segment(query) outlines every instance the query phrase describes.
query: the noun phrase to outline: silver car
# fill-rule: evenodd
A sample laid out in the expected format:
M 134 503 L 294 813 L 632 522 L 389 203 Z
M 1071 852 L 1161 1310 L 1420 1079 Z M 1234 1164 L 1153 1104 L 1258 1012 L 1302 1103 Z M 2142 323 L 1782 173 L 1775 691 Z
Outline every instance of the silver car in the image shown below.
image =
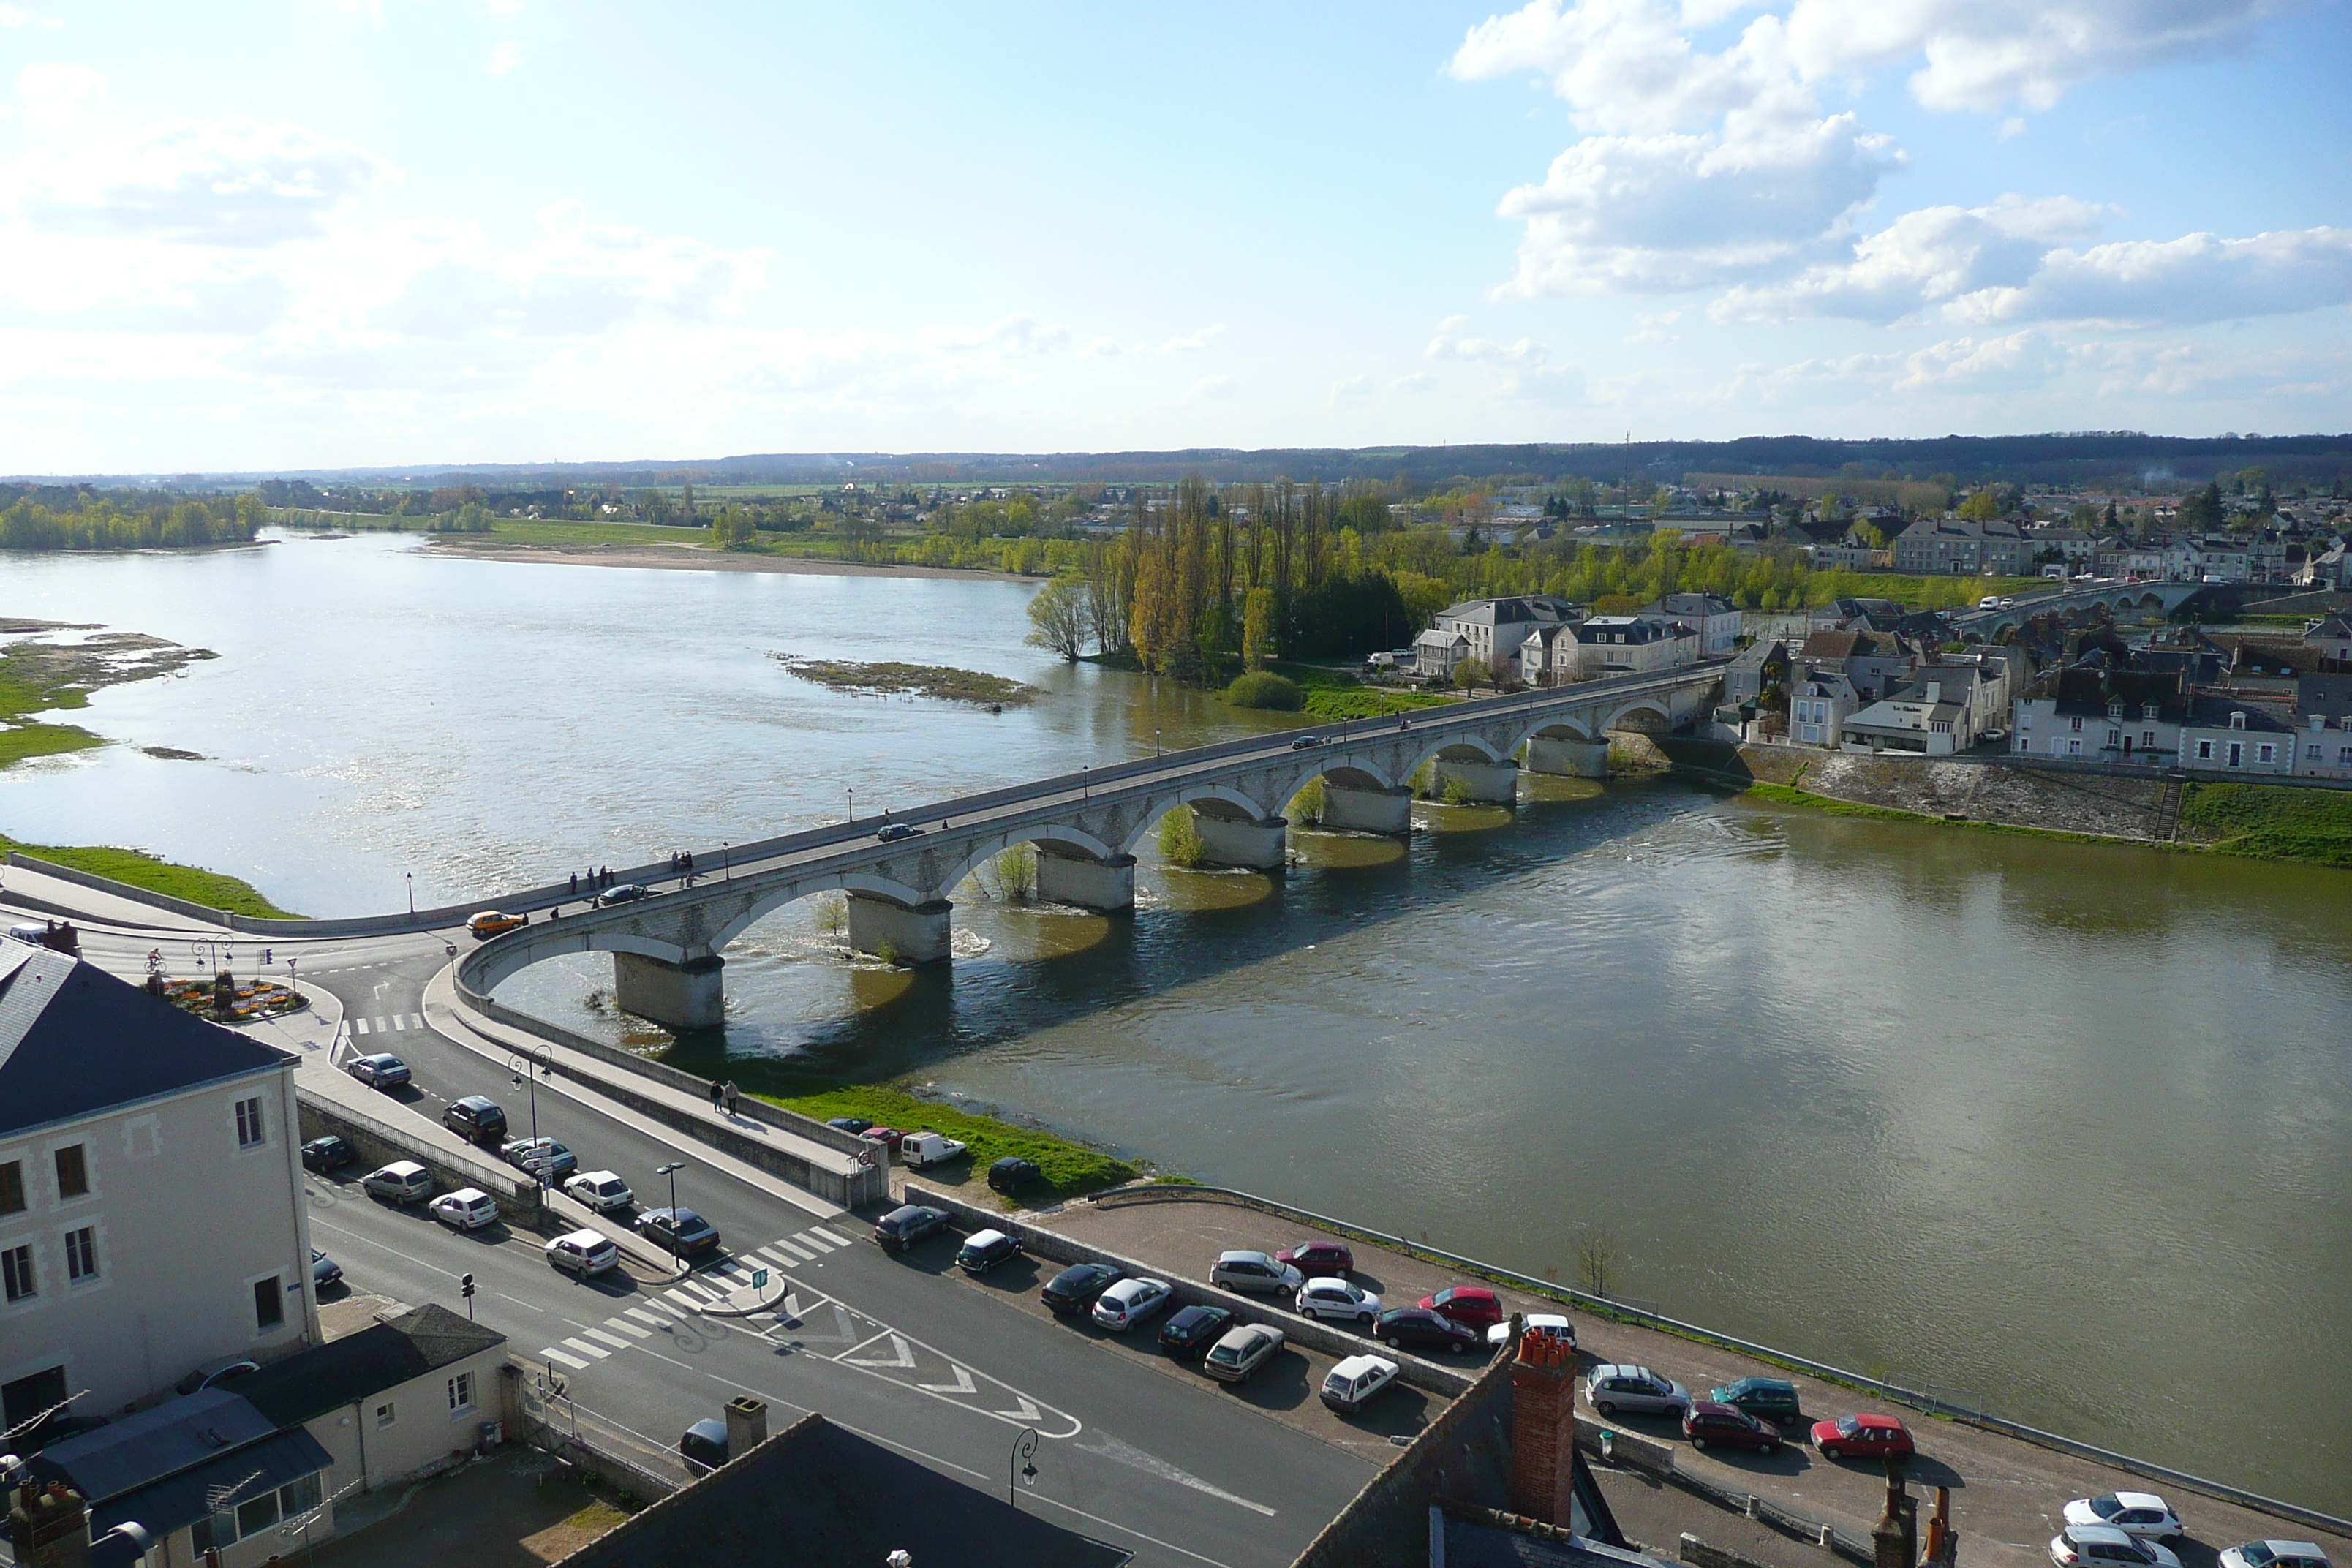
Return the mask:
M 1298 1268 L 1280 1263 L 1265 1252 L 1246 1250 L 1231 1250 L 1221 1253 L 1210 1272 L 1210 1284 L 1233 1290 L 1290 1295 L 1306 1283 Z
M 1244 1383 L 1284 1345 L 1285 1336 L 1280 1330 L 1263 1323 L 1234 1328 L 1219 1340 L 1203 1359 L 1202 1367 L 1210 1377 L 1228 1383 Z
M 1693 1399 L 1686 1387 L 1637 1364 L 1604 1363 L 1596 1367 L 1586 1381 L 1586 1397 L 1595 1411 L 1605 1417 L 1622 1412 L 1669 1415 L 1678 1420 L 1688 1413 Z

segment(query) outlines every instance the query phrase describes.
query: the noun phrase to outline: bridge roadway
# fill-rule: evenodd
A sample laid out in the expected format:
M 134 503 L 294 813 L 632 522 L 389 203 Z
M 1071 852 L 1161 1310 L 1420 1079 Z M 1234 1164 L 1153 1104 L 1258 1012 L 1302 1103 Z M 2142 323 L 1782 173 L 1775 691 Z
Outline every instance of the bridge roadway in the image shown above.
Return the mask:
M 2031 592 L 2016 598 L 2012 605 L 2004 609 L 1958 611 L 1948 617 L 1958 636 L 1975 635 L 1990 642 L 2000 632 L 2019 627 L 2034 616 L 2054 612 L 2070 613 L 2101 606 L 2117 613 L 2154 609 L 2168 614 L 2203 587 L 2203 584 L 2168 582 L 2133 582 L 2121 579 L 2098 579 L 2086 583 L 2071 583 L 2056 592 Z
M 695 857 L 694 879 L 653 865 L 619 873 L 620 880 L 673 884 L 634 901 L 589 908 L 572 894 L 570 907 L 483 944 L 457 963 L 459 1000 L 481 1011 L 500 981 L 558 954 L 601 951 L 614 954 L 618 1005 L 679 1032 L 718 1026 L 723 1016 L 722 949 L 751 924 L 788 902 L 827 891 L 846 895 L 848 943 L 856 950 L 917 963 L 948 958 L 952 890 L 978 865 L 1019 844 L 1035 848 L 1039 898 L 1113 913 L 1134 907 L 1134 849 L 1170 810 L 1191 807 L 1207 865 L 1278 871 L 1286 860 L 1285 806 L 1312 780 L 1324 781 L 1326 826 L 1370 833 L 1409 832 L 1412 776 L 1433 763 L 1438 788 L 1458 799 L 1511 803 L 1520 771 L 1599 777 L 1606 769 L 1607 731 L 1632 724 L 1674 729 L 1712 708 L 1722 666 L 1710 664 L 1607 679 L 1383 718 L 1289 731 L 1078 772 Z M 563 889 L 503 901 L 510 911 L 563 903 Z M 877 836 L 886 826 L 913 831 L 889 841 Z

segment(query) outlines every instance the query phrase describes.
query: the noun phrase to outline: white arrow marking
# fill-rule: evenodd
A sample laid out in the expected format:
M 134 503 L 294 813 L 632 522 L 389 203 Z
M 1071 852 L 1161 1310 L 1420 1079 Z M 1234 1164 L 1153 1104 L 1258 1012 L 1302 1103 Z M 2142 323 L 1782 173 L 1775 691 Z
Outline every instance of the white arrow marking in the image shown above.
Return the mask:
M 866 1367 L 911 1369 L 915 1364 L 911 1349 L 905 1338 L 896 1333 L 887 1335 L 892 1343 L 894 1354 L 890 1359 L 843 1356 L 851 1364 Z
M 951 1384 L 917 1384 L 918 1387 L 926 1391 L 943 1394 L 970 1394 L 977 1392 L 970 1371 L 959 1365 L 950 1365 L 956 1381 Z
M 1276 1515 L 1276 1510 L 1218 1488 L 1111 1436 L 1098 1433 L 1093 1441 L 1077 1445 L 1079 1448 L 1271 1518 Z
M 1041 1416 L 1043 1411 L 1027 1396 L 1015 1393 L 1019 1406 L 1018 1411 L 1009 1410 L 992 1412 L 996 1415 L 1034 1423 Z

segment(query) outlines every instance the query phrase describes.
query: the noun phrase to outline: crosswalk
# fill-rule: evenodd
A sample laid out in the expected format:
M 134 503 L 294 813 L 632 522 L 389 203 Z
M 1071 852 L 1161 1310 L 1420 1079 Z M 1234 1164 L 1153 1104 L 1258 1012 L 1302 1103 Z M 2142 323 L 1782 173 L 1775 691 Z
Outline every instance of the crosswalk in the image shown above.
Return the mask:
M 383 1015 L 373 1018 L 361 1017 L 351 1020 L 354 1035 L 362 1037 L 415 1030 L 423 1031 L 425 1026 L 420 1013 Z
M 591 1329 L 541 1350 L 541 1357 L 577 1372 L 652 1336 L 652 1330 L 664 1330 L 705 1310 L 724 1303 L 732 1292 L 752 1287 L 756 1272 L 779 1267 L 793 1270 L 827 1253 L 852 1246 L 851 1239 L 826 1226 L 814 1226 L 700 1272 L 605 1321 L 603 1329 Z M 797 1315 L 792 1299 L 787 1299 L 785 1315 Z

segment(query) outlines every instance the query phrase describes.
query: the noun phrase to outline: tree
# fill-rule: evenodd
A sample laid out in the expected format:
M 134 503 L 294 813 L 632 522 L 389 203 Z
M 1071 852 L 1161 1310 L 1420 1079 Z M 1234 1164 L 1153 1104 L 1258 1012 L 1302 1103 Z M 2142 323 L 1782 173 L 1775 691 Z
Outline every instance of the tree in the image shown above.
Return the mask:
M 1252 587 L 1245 596 L 1242 649 L 1246 668 L 1253 671 L 1264 668 L 1276 651 L 1276 604 L 1271 588 Z
M 2001 500 L 1996 489 L 1988 485 L 1972 492 L 1963 500 L 1958 509 L 1958 516 L 1965 520 L 1983 521 L 1997 520 L 2001 514 Z
M 1025 639 L 1029 645 L 1050 649 L 1070 663 L 1079 659 L 1089 627 L 1087 581 L 1077 573 L 1064 573 L 1048 581 L 1030 601 L 1028 614 L 1033 628 Z
M 755 548 L 757 532 L 756 518 L 746 508 L 729 504 L 720 510 L 712 523 L 713 542 L 723 551 L 747 551 Z
M 1463 658 L 1455 668 L 1453 678 L 1456 685 L 1465 689 L 1472 689 L 1481 686 L 1492 686 L 1496 683 L 1492 667 L 1486 661 L 1473 657 Z

